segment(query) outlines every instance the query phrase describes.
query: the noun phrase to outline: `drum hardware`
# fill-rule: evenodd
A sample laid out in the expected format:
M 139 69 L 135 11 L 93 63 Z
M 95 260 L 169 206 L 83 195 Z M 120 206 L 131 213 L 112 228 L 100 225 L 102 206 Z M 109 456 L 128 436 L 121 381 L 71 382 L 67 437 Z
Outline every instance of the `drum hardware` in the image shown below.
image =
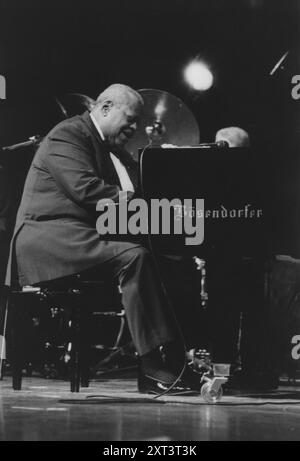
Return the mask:
M 206 290 L 206 261 L 197 257 L 193 257 L 193 259 L 196 265 L 196 270 L 201 272 L 200 273 L 200 284 L 201 290 L 200 294 L 201 298 L 201 304 L 202 308 L 206 309 L 208 301 L 208 294 Z
M 199 349 L 190 351 L 189 361 L 188 364 L 195 372 L 199 374 L 200 382 L 202 385 L 200 391 L 201 396 L 206 403 L 210 404 L 214 404 L 221 400 L 223 393 L 222 385 L 226 383 L 230 374 L 230 364 L 212 363 L 210 353 L 205 349 Z
M 223 393 L 222 385 L 226 383 L 228 379 L 229 374 L 222 376 L 215 376 L 214 370 L 215 366 L 214 364 L 213 368 L 202 376 L 201 381 L 204 383 L 201 388 L 201 395 L 203 399 L 204 399 L 206 403 L 212 404 L 216 403 L 222 399 Z

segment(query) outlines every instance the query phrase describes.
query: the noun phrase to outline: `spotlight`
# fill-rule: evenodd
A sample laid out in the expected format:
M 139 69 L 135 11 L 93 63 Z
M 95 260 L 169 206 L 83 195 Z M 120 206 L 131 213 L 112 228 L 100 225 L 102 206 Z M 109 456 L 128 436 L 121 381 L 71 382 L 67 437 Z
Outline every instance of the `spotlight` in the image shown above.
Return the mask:
M 213 76 L 207 65 L 200 61 L 193 61 L 189 64 L 188 64 L 184 71 L 184 77 L 186 82 L 195 90 L 199 91 L 203 91 L 207 90 L 212 86 L 213 82 Z

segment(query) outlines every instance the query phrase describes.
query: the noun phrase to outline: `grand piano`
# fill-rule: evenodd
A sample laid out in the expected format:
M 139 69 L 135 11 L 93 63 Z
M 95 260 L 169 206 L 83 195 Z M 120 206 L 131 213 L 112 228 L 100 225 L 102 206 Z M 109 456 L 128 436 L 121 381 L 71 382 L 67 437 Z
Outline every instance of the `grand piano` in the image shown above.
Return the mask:
M 267 256 L 271 253 L 270 242 L 270 227 L 272 227 L 272 215 L 268 193 L 269 188 L 257 161 L 256 155 L 250 148 L 220 148 L 216 144 L 191 147 L 163 148 L 159 146 L 151 146 L 140 150 L 140 182 L 139 186 L 142 197 L 147 201 L 149 210 L 153 199 L 166 199 L 170 200 L 177 199 L 183 204 L 181 214 L 178 207 L 173 207 L 174 212 L 169 219 L 173 222 L 183 215 L 190 217 L 196 226 L 196 199 L 204 199 L 204 209 L 198 210 L 198 217 L 203 216 L 204 230 L 204 238 L 202 242 L 196 245 L 186 244 L 186 238 L 191 234 L 183 231 L 182 235 L 175 234 L 172 224 L 170 235 L 163 234 L 162 229 L 158 235 L 151 235 L 152 244 L 162 252 L 189 255 L 198 255 L 205 258 L 213 251 L 226 255 L 254 256 Z M 151 216 L 149 212 L 149 229 L 151 233 Z

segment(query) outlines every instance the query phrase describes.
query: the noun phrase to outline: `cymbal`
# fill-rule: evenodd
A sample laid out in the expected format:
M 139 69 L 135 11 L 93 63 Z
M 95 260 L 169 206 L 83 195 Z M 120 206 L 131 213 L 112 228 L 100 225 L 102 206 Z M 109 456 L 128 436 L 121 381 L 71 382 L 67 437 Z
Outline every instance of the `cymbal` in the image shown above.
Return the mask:
M 85 110 L 91 111 L 95 104 L 95 101 L 90 97 L 86 95 L 79 93 L 69 93 L 59 98 L 55 98 L 57 103 L 65 118 L 68 118 L 73 116 L 82 114 Z
M 138 155 L 138 149 L 146 146 L 150 144 L 156 145 L 169 144 L 180 146 L 189 146 L 199 144 L 200 140 L 200 134 L 198 124 L 194 116 L 188 107 L 178 98 L 165 91 L 153 89 L 142 89 L 138 91 L 144 99 L 144 108 L 135 134 L 126 145 L 126 149 L 137 159 Z

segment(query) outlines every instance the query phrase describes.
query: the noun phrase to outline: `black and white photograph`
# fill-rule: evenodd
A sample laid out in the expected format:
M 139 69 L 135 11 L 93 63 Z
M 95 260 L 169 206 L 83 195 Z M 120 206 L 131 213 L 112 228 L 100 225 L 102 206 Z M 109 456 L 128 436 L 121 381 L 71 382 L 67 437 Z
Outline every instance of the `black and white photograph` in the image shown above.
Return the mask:
M 0 440 L 8 442 L 34 441 L 97 442 L 93 454 L 104 456 L 198 456 L 204 441 L 300 441 L 300 0 L 0 0 Z

